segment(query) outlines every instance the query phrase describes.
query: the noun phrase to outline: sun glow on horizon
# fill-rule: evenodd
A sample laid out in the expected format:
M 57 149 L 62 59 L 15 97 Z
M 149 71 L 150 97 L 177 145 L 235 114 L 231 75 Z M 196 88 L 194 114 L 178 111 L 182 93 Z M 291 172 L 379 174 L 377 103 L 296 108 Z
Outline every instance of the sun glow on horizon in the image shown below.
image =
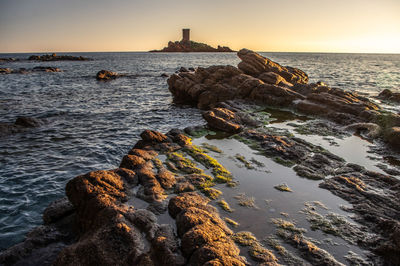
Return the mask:
M 338 0 L 334 2 L 322 0 L 306 0 L 301 2 L 289 0 L 274 1 L 270 0 L 250 0 L 244 5 L 242 1 L 236 0 L 225 1 L 205 0 L 200 2 L 186 1 L 182 6 L 182 0 L 150 0 L 143 2 L 136 0 L 115 0 L 112 5 L 104 0 L 88 0 L 85 4 L 77 0 L 66 1 L 58 0 L 38 0 L 34 2 L 27 0 L 0 0 L 0 52 L 46 52 L 61 51 L 65 52 L 106 51 L 145 51 L 163 48 L 169 41 L 181 40 L 181 28 L 192 28 L 192 40 L 209 44 L 215 47 L 219 45 L 228 46 L 235 50 L 247 48 L 257 51 L 286 52 L 329 52 L 400 53 L 400 0 L 372 0 L 367 2 L 360 0 Z

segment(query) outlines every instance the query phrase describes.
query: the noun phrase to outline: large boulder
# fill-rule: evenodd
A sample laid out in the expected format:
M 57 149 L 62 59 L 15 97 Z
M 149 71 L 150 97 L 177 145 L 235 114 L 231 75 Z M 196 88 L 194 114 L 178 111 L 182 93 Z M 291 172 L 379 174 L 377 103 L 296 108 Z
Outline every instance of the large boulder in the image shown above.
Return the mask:
M 238 64 L 238 68 L 246 74 L 250 75 L 254 77 L 267 79 L 266 78 L 265 72 L 266 73 L 272 72 L 275 73 L 284 79 L 288 82 L 292 84 L 297 83 L 304 83 L 304 84 L 308 82 L 308 78 L 307 74 L 299 69 L 290 67 L 284 67 L 273 61 L 260 55 L 257 53 L 247 49 L 241 49 L 237 54 L 242 61 Z M 280 78 L 275 77 L 269 77 L 268 80 L 272 80 L 274 84 Z

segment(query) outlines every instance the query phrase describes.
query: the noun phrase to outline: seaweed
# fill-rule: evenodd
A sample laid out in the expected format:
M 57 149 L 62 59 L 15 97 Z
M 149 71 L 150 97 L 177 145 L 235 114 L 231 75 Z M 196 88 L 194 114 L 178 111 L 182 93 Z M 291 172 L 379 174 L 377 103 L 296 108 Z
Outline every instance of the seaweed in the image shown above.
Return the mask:
M 216 203 L 224 210 L 228 212 L 233 212 L 233 210 L 225 200 L 222 199 Z

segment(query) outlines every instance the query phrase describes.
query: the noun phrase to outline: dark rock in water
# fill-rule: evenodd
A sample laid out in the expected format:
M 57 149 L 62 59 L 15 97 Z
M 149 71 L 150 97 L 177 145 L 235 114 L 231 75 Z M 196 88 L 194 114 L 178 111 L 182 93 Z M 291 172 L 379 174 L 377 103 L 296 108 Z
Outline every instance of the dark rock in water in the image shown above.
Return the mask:
M 9 123 L 0 123 L 0 136 L 6 136 L 12 134 L 20 133 L 25 131 L 29 129 L 29 128 L 33 128 L 42 126 L 44 123 L 44 121 L 35 118 L 27 117 L 18 117 L 14 123 L 13 124 Z
M 43 220 L 45 224 L 49 224 L 54 223 L 73 213 L 75 210 L 73 206 L 66 197 L 57 200 L 53 202 L 44 210 L 43 215 Z
M 12 69 L 8 68 L 0 68 L 0 74 L 11 74 L 12 73 Z
M 385 140 L 392 146 L 397 147 L 395 148 L 400 148 L 400 127 L 392 127 L 392 128 L 388 130 L 388 131 L 385 135 Z
M 58 68 L 54 67 L 46 66 L 38 66 L 31 69 L 22 68 L 16 69 L 4 68 L 0 68 L 0 74 L 27 74 L 31 72 L 62 72 L 62 70 Z
M 195 68 L 191 67 L 189 67 L 188 70 L 194 72 L 195 70 Z
M 92 59 L 80 56 L 76 57 L 77 56 L 63 55 L 57 55 L 54 53 L 52 54 L 47 54 L 39 56 L 40 55 L 33 55 L 28 58 L 28 60 L 45 61 L 87 61 Z
M 184 67 L 182 67 L 177 71 L 180 72 L 189 72 L 189 70 Z
M 13 58 L 0 58 L 0 62 L 14 62 L 19 61 L 19 59 Z
M 118 73 L 106 70 L 103 70 L 99 71 L 96 75 L 96 79 L 99 80 L 109 80 L 114 79 L 120 76 Z
M 62 72 L 62 70 L 58 68 L 54 67 L 42 66 L 37 66 L 32 69 L 33 71 L 46 72 Z
M 30 117 L 18 117 L 15 122 L 14 124 L 19 126 L 26 127 L 38 127 L 43 124 L 42 123 L 40 120 Z
M 163 73 L 159 76 L 164 77 L 169 77 L 169 75 L 165 73 Z
M 378 96 L 378 98 L 389 101 L 398 102 L 400 102 L 400 93 L 393 92 L 390 90 L 388 89 L 384 89 Z

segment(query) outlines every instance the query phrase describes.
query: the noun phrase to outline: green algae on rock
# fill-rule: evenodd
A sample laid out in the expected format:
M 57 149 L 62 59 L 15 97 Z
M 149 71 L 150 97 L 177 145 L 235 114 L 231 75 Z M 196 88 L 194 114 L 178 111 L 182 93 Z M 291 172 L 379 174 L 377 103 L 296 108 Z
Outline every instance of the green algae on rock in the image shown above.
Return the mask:
M 233 197 L 238 200 L 238 204 L 241 206 L 252 208 L 258 208 L 255 204 L 255 198 L 253 197 L 249 197 L 244 194 L 246 193 L 240 193 L 237 195 Z
M 238 227 L 240 224 L 237 222 L 227 217 L 224 218 L 224 219 L 226 223 L 227 223 L 233 226 L 234 227 Z
M 218 198 L 218 197 L 223 194 L 222 193 L 221 191 L 214 188 L 208 187 L 206 187 L 201 190 L 208 198 L 213 199 L 213 200 Z
M 248 246 L 249 248 L 248 252 L 251 257 L 255 260 L 259 262 L 265 263 L 269 265 L 278 265 L 277 262 L 278 261 L 274 254 L 269 250 L 263 246 L 251 232 L 245 231 L 235 233 L 232 237 L 232 239 L 237 243 L 242 246 Z
M 225 211 L 229 212 L 233 212 L 233 210 L 225 200 L 222 199 L 216 203 Z
M 287 192 L 292 192 L 291 188 L 288 187 L 286 183 L 284 183 L 274 186 L 274 188 L 280 191 Z
M 201 145 L 203 148 L 213 152 L 219 153 L 223 153 L 223 151 L 216 146 L 208 143 L 201 143 Z

